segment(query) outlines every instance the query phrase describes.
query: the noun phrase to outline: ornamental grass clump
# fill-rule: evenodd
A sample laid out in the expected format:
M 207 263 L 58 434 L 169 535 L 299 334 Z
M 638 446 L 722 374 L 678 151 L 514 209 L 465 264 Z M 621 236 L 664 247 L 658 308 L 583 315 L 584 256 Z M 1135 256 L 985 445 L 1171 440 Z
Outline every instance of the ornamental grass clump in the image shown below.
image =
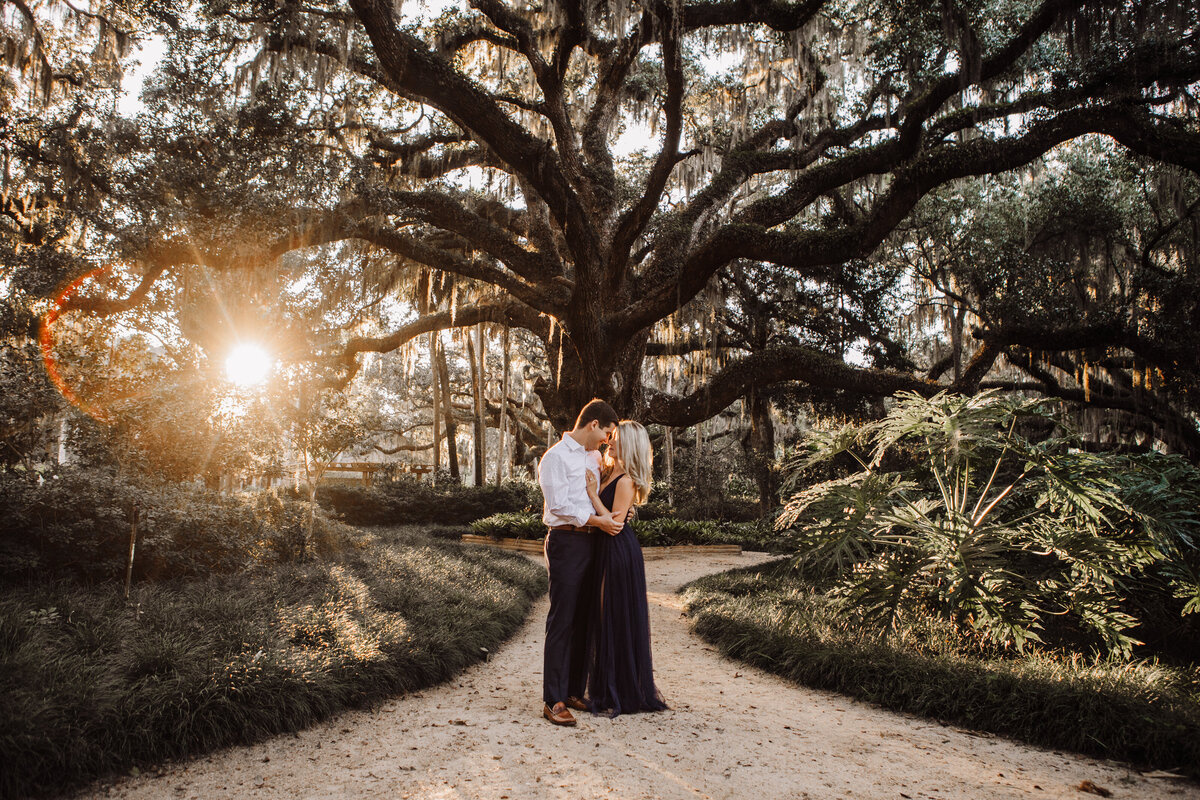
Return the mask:
M 792 463 L 796 476 L 820 463 L 849 456 L 858 471 L 795 492 L 780 515 L 776 526 L 789 532 L 797 551 L 797 566 L 822 583 L 858 623 L 886 637 L 907 621 L 929 615 L 948 620 L 964 645 L 1021 652 L 1032 646 L 1095 652 L 1128 659 L 1138 644 L 1139 619 L 1129 596 L 1156 595 L 1160 606 L 1184 615 L 1200 612 L 1200 471 L 1179 457 L 1152 453 L 1136 455 L 1082 453 L 1045 402 L 1003 399 L 992 392 L 965 398 L 943 393 L 928 399 L 905 393 L 882 421 L 821 436 L 806 455 Z

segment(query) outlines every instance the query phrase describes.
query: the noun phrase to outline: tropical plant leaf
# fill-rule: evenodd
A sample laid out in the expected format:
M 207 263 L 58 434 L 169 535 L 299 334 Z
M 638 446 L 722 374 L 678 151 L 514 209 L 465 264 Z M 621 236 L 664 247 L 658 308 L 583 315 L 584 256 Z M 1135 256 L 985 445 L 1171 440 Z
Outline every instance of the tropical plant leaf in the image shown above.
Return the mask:
M 1178 457 L 1084 453 L 1073 449 L 1074 435 L 1053 423 L 1045 401 L 1016 401 L 985 392 L 974 397 L 901 395 L 885 419 L 855 431 L 848 428 L 826 435 L 810 452 L 840 453 L 868 447 L 872 457 L 861 472 L 794 492 L 777 521 L 797 546 L 796 565 L 830 580 L 845 612 L 886 634 L 906 615 L 933 614 L 952 622 L 965 637 L 1016 650 L 1045 645 L 1049 620 L 1064 618 L 1054 626 L 1087 634 L 1098 650 L 1128 659 L 1138 643 L 1129 632 L 1139 623 L 1124 601 L 1135 582 L 1183 601 L 1183 614 L 1200 611 L 1200 471 Z M 880 472 L 885 453 L 898 447 L 923 455 L 901 472 Z M 1030 428 L 1041 432 L 1036 442 L 1025 435 Z

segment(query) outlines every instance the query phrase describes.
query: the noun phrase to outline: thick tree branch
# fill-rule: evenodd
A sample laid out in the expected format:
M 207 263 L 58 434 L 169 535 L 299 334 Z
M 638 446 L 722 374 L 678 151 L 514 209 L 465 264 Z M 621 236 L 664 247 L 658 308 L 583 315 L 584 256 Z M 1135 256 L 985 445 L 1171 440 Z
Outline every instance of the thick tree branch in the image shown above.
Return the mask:
M 976 76 L 970 64 L 962 64 L 958 72 L 944 75 L 901 109 L 902 121 L 899 140 L 904 151 L 913 153 L 919 145 L 925 123 L 941 107 L 970 83 L 983 83 L 999 76 L 1013 65 L 1038 39 L 1052 28 L 1068 10 L 1083 5 L 1083 0 L 1046 0 L 1030 16 L 1018 32 L 1003 45 L 979 63 Z
M 556 294 L 546 288 L 533 286 L 520 279 L 518 274 L 505 272 L 491 259 L 465 257 L 429 243 L 429 238 L 402 232 L 391 224 L 369 220 L 355 226 L 344 238 L 355 238 L 366 241 L 428 267 L 485 282 L 499 288 L 526 305 L 548 313 L 562 314 L 562 292 Z M 470 239 L 457 239 L 465 249 L 471 246 Z
M 677 267 L 674 280 L 661 276 L 646 292 L 645 296 L 626 311 L 616 328 L 627 333 L 646 327 L 697 295 L 716 271 L 737 258 L 746 258 L 793 267 L 808 276 L 819 277 L 821 267 L 868 255 L 890 234 L 923 196 L 935 187 L 963 177 L 1002 172 L 1026 164 L 1062 142 L 1090 132 L 1124 136 L 1129 144 L 1144 146 L 1185 165 L 1195 163 L 1200 168 L 1200 150 L 1186 151 L 1196 138 L 1180 132 L 1165 143 L 1152 141 L 1145 126 L 1153 125 L 1128 104 L 1113 104 L 1069 109 L 1032 125 L 1022 134 L 995 140 L 978 139 L 962 144 L 938 145 L 894 171 L 890 188 L 859 223 L 826 230 L 803 230 L 793 233 L 745 223 L 740 219 L 721 228 Z M 755 207 L 752 212 L 761 219 L 762 207 Z
M 646 12 L 628 36 L 602 60 L 598 70 L 599 74 L 595 101 L 589 113 L 583 129 L 582 140 L 583 152 L 593 170 L 597 171 L 610 192 L 615 191 L 616 181 L 611 153 L 608 146 L 608 136 L 622 97 L 622 89 L 629 71 L 641 49 L 648 43 L 653 26 L 653 17 Z
M 93 297 L 77 297 L 73 295 L 65 300 L 59 309 L 63 312 L 78 311 L 103 316 L 121 313 L 137 306 L 144 301 L 155 282 L 168 270 L 169 266 L 175 266 L 183 262 L 167 258 L 168 263 L 156 259 L 156 263 L 147 269 L 137 287 L 125 298 L 116 299 Z
M 645 421 L 681 427 L 707 419 L 748 393 L 751 388 L 760 388 L 787 381 L 800 381 L 812 386 L 849 391 L 873 396 L 892 395 L 902 391 L 913 391 L 928 397 L 950 387 L 899 372 L 851 366 L 838 357 L 804 346 L 788 346 L 769 349 L 732 362 L 716 373 L 705 386 L 683 397 L 654 392 L 646 398 Z
M 528 330 L 541 337 L 549 337 L 550 323 L 548 316 L 540 315 L 523 305 L 510 302 L 461 307 L 453 311 L 441 311 L 423 316 L 382 337 L 356 337 L 349 340 L 343 347 L 336 359 L 345 367 L 354 363 L 357 354 L 365 352 L 391 352 L 416 337 L 426 333 L 456 328 L 465 328 L 484 322 L 501 323 Z
M 1110 391 L 1091 391 L 1063 386 L 1048 369 L 1044 368 L 1030 352 L 1017 350 L 1007 358 L 1013 364 L 1033 378 L 1040 385 L 1037 390 L 1048 396 L 1090 407 L 1123 410 L 1150 420 L 1158 427 L 1160 438 L 1174 438 L 1176 443 L 1182 442 L 1193 459 L 1200 453 L 1200 431 L 1196 430 L 1195 421 L 1179 413 L 1168 404 L 1148 393 L 1126 392 L 1109 385 Z
M 428 51 L 420 41 L 400 29 L 391 0 L 351 0 L 351 5 L 370 38 L 381 67 L 394 85 L 442 111 L 461 129 L 470 131 L 524 180 L 528 182 L 546 202 L 551 212 L 568 231 L 568 241 L 583 254 L 599 251 L 599 241 L 588 216 L 564 172 L 562 164 L 550 144 L 535 137 L 501 110 L 495 99 L 437 55 Z
M 657 22 L 662 33 L 662 53 L 666 87 L 666 96 L 664 104 L 665 122 L 664 141 L 648 177 L 641 197 L 622 217 L 617 225 L 610 257 L 608 281 L 615 284 L 624 271 L 634 242 L 658 205 L 671 173 L 679 160 L 678 151 L 683 122 L 682 109 L 684 86 L 682 57 L 681 22 L 676 15 L 676 10 L 669 2 L 660 2 L 656 7 Z
M 1059 352 L 1112 347 L 1122 347 L 1167 371 L 1180 367 L 1180 358 L 1184 353 L 1140 334 L 1123 320 L 1111 319 L 1106 321 L 1062 326 L 1043 326 L 1027 324 L 1008 324 L 995 329 L 972 331 L 975 338 L 999 348 L 1021 347 L 1032 351 Z
M 520 44 L 516 38 L 498 33 L 492 25 L 480 21 L 473 24 L 468 24 L 461 28 L 446 33 L 438 42 L 438 53 L 447 60 L 452 60 L 462 49 L 475 42 L 485 41 L 495 46 L 507 49 L 520 54 Z
M 428 190 L 419 192 L 395 192 L 391 198 L 403 206 L 417 210 L 421 220 L 462 237 L 475 247 L 493 256 L 518 275 L 530 281 L 540 281 L 549 278 L 542 255 L 525 249 L 508 228 L 494 223 L 490 218 L 474 213 L 462 201 L 443 192 Z
M 372 449 L 386 455 L 394 455 L 401 452 L 415 452 L 430 451 L 434 448 L 432 443 L 423 444 L 407 443 L 403 443 L 392 447 L 384 447 L 378 444 L 373 444 Z
M 708 2 L 687 4 L 684 9 L 683 27 L 688 31 L 706 27 L 740 25 L 755 23 L 762 23 L 775 30 L 782 31 L 794 31 L 804 26 L 816 15 L 825 4 L 825 0 L 809 0 L 791 3 L 780 0 L 730 0 L 726 2 Z
M 947 385 L 902 372 L 853 366 L 838 357 L 805 346 L 782 346 L 770 348 L 731 362 L 714 374 L 706 385 L 686 396 L 674 396 L 657 392 L 650 393 L 646 399 L 648 421 L 679 427 L 690 425 L 709 418 L 751 391 L 779 383 L 797 381 L 816 387 L 846 391 L 872 396 L 890 396 L 902 391 L 912 391 L 927 397 L 942 391 L 973 394 L 1001 351 L 993 347 L 981 347 L 959 380 Z
M 510 9 L 500 0 L 471 0 L 471 5 L 481 11 L 499 28 L 514 37 L 528 62 L 543 96 L 539 107 L 549 120 L 554 131 L 559 157 L 566 176 L 576 190 L 586 197 L 592 193 L 584 178 L 579 153 L 578 140 L 565 100 L 560 74 L 546 62 L 541 53 L 537 34 L 527 20 Z

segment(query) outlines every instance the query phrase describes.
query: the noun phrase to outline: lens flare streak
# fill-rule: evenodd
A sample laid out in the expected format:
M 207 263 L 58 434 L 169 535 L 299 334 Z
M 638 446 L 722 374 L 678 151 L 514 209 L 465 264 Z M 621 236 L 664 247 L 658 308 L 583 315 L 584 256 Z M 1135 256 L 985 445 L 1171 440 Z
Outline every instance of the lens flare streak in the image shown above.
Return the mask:
M 39 331 L 39 342 L 44 365 L 48 376 L 63 397 L 73 405 L 99 422 L 111 424 L 113 419 L 107 412 L 80 397 L 61 375 L 54 352 L 55 342 L 53 327 L 63 310 L 68 298 L 88 280 L 98 276 L 106 271 L 108 267 L 100 267 L 81 276 L 69 284 L 55 297 L 53 305 L 42 319 Z

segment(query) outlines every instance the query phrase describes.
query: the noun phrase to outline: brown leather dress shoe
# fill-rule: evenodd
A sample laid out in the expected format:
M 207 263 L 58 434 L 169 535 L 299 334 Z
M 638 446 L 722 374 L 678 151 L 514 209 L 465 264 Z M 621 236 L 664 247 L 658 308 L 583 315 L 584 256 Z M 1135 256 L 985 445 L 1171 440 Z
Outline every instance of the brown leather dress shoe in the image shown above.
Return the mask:
M 564 703 L 559 702 L 552 708 L 548 705 L 544 705 L 543 712 L 543 716 L 548 720 L 557 725 L 570 726 L 576 725 L 576 720 Z
M 590 706 L 587 702 L 576 696 L 568 696 L 568 697 L 565 703 L 568 708 L 580 711 L 590 711 Z

